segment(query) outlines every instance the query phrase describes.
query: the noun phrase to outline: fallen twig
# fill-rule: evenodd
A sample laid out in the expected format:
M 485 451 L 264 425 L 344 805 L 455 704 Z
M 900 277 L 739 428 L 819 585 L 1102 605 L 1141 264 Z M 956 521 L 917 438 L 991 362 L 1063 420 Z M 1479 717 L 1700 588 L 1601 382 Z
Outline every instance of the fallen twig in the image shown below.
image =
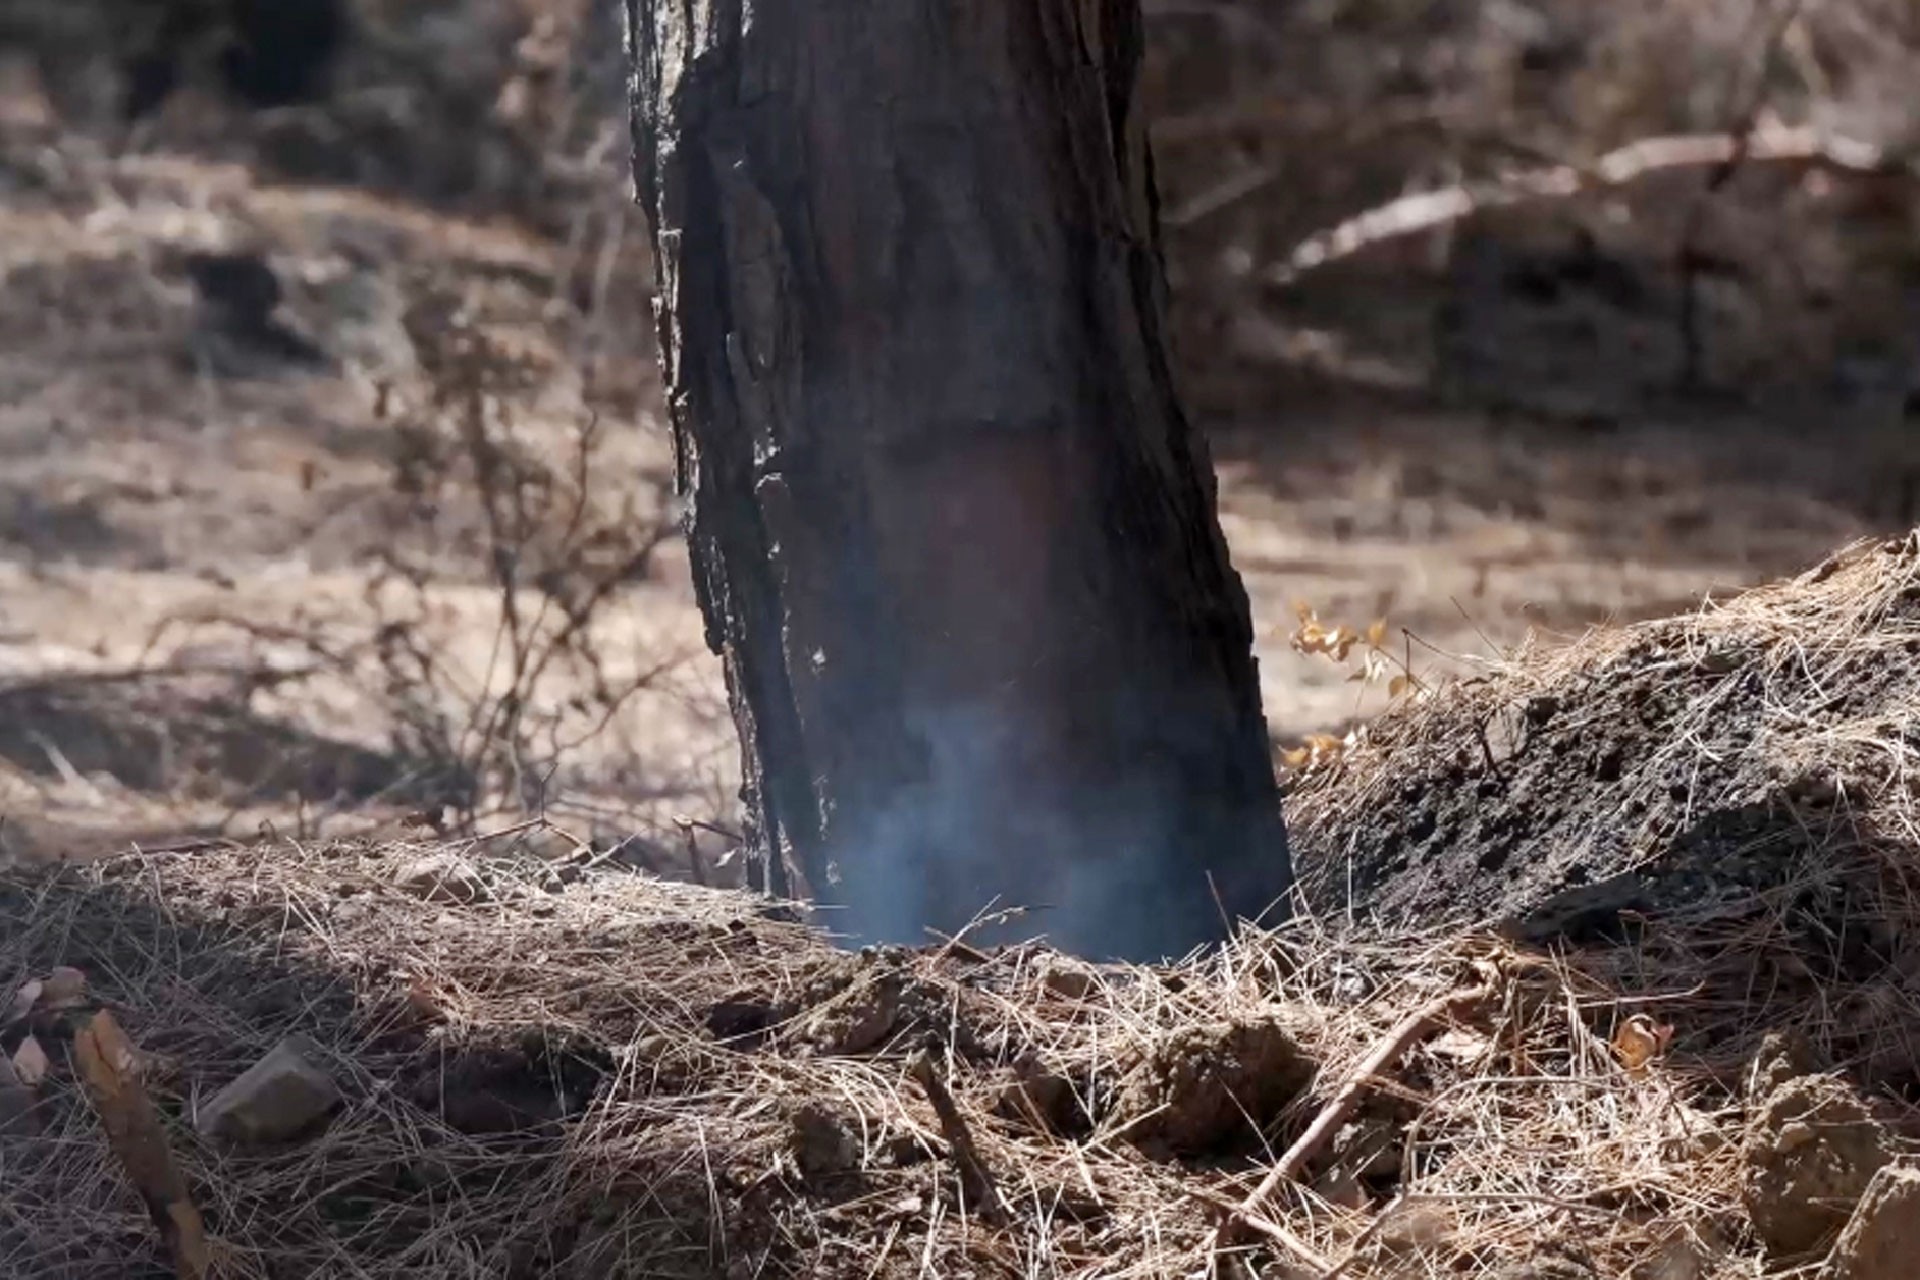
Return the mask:
M 1268 283 L 1288 286 L 1311 271 L 1352 256 L 1376 244 L 1446 226 L 1480 211 L 1542 199 L 1559 199 L 1621 185 L 1657 171 L 1741 163 L 1800 161 L 1857 173 L 1890 172 L 1900 168 L 1881 148 L 1859 140 L 1830 136 L 1808 127 L 1761 126 L 1745 134 L 1672 135 L 1649 138 L 1623 146 L 1586 165 L 1558 165 L 1401 197 L 1307 237 L 1263 275 Z
M 81 1020 L 74 1031 L 73 1054 L 91 1101 L 106 1130 L 111 1145 L 165 1241 L 177 1275 L 186 1280 L 203 1280 L 212 1265 L 202 1220 L 162 1130 L 155 1109 L 140 1080 L 137 1051 L 107 1010 L 99 1010 Z
M 1305 1167 L 1350 1116 L 1369 1085 L 1436 1024 L 1486 1000 L 1492 993 L 1492 986 L 1483 984 L 1428 1002 L 1400 1021 L 1367 1055 L 1297 1140 L 1282 1154 L 1258 1185 L 1244 1198 L 1209 1242 L 1209 1256 L 1238 1225 L 1272 1236 L 1292 1250 L 1297 1245 L 1290 1232 L 1277 1237 L 1264 1214 L 1266 1202 L 1283 1183 L 1297 1178 Z
M 1005 1223 L 1007 1214 L 991 1172 L 979 1154 L 966 1121 L 935 1065 L 931 1052 L 922 1049 L 909 1063 L 909 1071 L 927 1093 L 958 1167 L 969 1201 L 977 1205 L 982 1218 L 995 1225 Z

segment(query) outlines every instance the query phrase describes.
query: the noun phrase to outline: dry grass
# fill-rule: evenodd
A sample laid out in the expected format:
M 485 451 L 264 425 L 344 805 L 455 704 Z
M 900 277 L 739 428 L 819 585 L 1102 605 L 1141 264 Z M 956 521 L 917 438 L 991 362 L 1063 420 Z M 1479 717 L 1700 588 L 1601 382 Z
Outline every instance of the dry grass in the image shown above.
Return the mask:
M 1680 620 L 1606 634 L 1402 708 L 1297 801 L 1300 821 L 1319 827 L 1387 799 L 1398 768 L 1466 742 L 1486 707 L 1600 678 L 1651 640 L 1678 657 L 1739 648 L 1774 676 L 1758 751 L 1839 761 L 1854 782 L 1838 822 L 1785 881 L 1645 922 L 1636 944 L 1541 951 L 1468 931 L 1343 938 L 1304 920 L 1167 969 L 1093 968 L 1026 946 L 985 956 L 960 942 L 849 957 L 755 899 L 578 865 L 584 853 L 541 858 L 521 842 L 566 843 L 534 827 L 456 846 L 233 844 L 11 878 L 0 890 L 0 971 L 22 976 L 60 962 L 83 965 L 154 1060 L 149 1085 L 176 1116 L 293 1030 L 314 1035 L 351 1102 L 319 1139 L 267 1155 L 224 1155 L 179 1132 L 189 1174 L 233 1275 L 984 1275 L 1094 1277 L 1241 1274 L 1371 1277 L 1476 1274 L 1556 1248 L 1605 1276 L 1651 1275 L 1664 1257 L 1705 1276 L 1752 1276 L 1761 1263 L 1739 1197 L 1742 1067 L 1764 1031 L 1795 1026 L 1883 1087 L 1912 1086 L 1914 1009 L 1902 977 L 1920 934 L 1910 859 L 1916 839 L 1904 686 L 1832 724 L 1804 689 L 1831 700 L 1913 643 L 1920 542 L 1850 553 L 1807 577 Z M 1129 1142 L 1144 1118 L 1124 1102 L 1159 1049 L 1217 1026 L 1279 1022 L 1318 1066 L 1305 1094 L 1206 1154 L 1175 1161 Z M 9 1146 L 0 1244 L 16 1271 L 79 1276 L 153 1252 L 88 1114 L 61 1096 L 57 1142 Z M 1407 1011 L 1478 983 L 1495 992 L 1471 1018 L 1438 1030 L 1389 1071 L 1348 1128 L 1259 1214 L 1282 1230 L 1209 1256 L 1222 1217 Z M 968 1197 L 910 1059 L 928 1045 L 1010 1213 L 992 1226 Z M 1840 893 L 1883 945 L 1871 965 L 1830 965 L 1808 952 L 1806 900 Z M 430 903 L 396 885 L 399 869 L 427 852 L 456 854 L 475 866 L 481 887 L 469 903 Z M 1613 1038 L 1634 1014 L 1678 1027 L 1671 1052 L 1639 1073 L 1625 1069 Z M 548 1123 L 480 1133 L 474 1105 L 509 1094 L 555 1110 Z M 1711 694 L 1679 722 L 1710 737 Z
M 1904 784 L 1906 700 L 1859 706 L 1846 724 L 1826 724 L 1795 690 L 1841 691 L 1908 645 L 1920 547 L 1911 542 L 1854 553 L 1806 577 L 1685 619 L 1604 635 L 1404 708 L 1295 803 L 1304 827 L 1374 804 L 1419 751 L 1452 751 L 1488 704 L 1595 679 L 1653 638 L 1675 655 L 1736 647 L 1805 666 L 1806 679 L 1775 679 L 1768 709 L 1780 732 L 1753 749 L 1846 761 L 1857 786 L 1839 823 L 1786 881 L 1646 922 L 1636 945 L 1538 951 L 1467 931 L 1344 939 L 1305 920 L 1166 970 L 1085 967 L 1030 946 L 984 956 L 962 943 L 849 957 L 755 900 L 593 867 L 537 826 L 463 844 L 225 845 L 11 878 L 0 892 L 0 972 L 22 976 L 60 962 L 81 964 L 151 1054 L 150 1087 L 179 1117 L 290 1031 L 315 1036 L 351 1102 L 321 1137 L 284 1151 L 238 1157 L 178 1133 L 193 1184 L 234 1275 L 871 1275 L 1174 1276 L 1257 1263 L 1265 1273 L 1367 1277 L 1480 1273 L 1559 1243 L 1602 1276 L 1629 1275 L 1681 1250 L 1704 1276 L 1752 1275 L 1759 1262 L 1739 1197 L 1740 1069 L 1763 1031 L 1794 1026 L 1883 1086 L 1911 1085 L 1913 1008 L 1901 977 L 1920 924 L 1910 886 L 1914 792 Z M 1176 1160 L 1134 1146 L 1144 1117 L 1124 1101 L 1160 1048 L 1219 1026 L 1278 1021 L 1318 1066 L 1306 1093 L 1208 1154 Z M 153 1250 L 88 1114 L 61 1096 L 56 1143 L 9 1144 L 2 1242 L 15 1269 L 76 1276 Z M 1393 1068 L 1347 1129 L 1262 1211 L 1291 1238 L 1209 1258 L 1205 1246 L 1231 1207 L 1409 1009 L 1489 981 L 1496 994 L 1469 1020 L 1439 1030 Z M 929 1043 L 1010 1216 L 990 1227 L 968 1198 L 909 1058 Z M 1872 965 L 1828 965 L 1807 950 L 1805 900 L 1841 892 L 1885 945 Z M 468 903 L 431 903 L 395 884 L 402 866 L 430 851 L 466 858 L 484 886 Z M 1619 1062 L 1612 1037 L 1636 1013 L 1679 1028 L 1670 1054 L 1636 1075 Z M 476 1110 L 504 1098 L 522 1108 L 519 1123 L 491 1125 Z M 1704 701 L 1680 723 L 1708 735 L 1715 705 Z
M 963 948 L 863 960 L 841 956 L 798 927 L 759 919 L 752 900 L 610 873 L 550 894 L 524 857 L 467 852 L 487 869 L 484 901 L 441 907 L 392 887 L 393 872 L 423 851 L 415 845 L 304 848 L 285 844 L 141 856 L 6 886 L 4 969 L 20 975 L 61 959 L 82 963 L 154 1060 L 148 1085 L 178 1115 L 294 1030 L 316 1037 L 351 1102 L 319 1139 L 269 1155 L 227 1156 L 178 1131 L 190 1178 L 232 1275 L 538 1275 L 571 1253 L 582 1276 L 715 1274 L 1165 1276 L 1204 1271 L 1209 1232 L 1260 1173 L 1259 1158 L 1186 1164 L 1149 1158 L 1123 1141 L 1112 1105 L 1143 1050 L 1184 1028 L 1277 1016 L 1320 1063 L 1319 1083 L 1269 1128 L 1277 1148 L 1406 1008 L 1491 973 L 1502 991 L 1484 1023 L 1456 1028 L 1407 1063 L 1385 1127 L 1403 1147 L 1393 1200 L 1345 1210 L 1298 1186 L 1267 1211 L 1300 1239 L 1288 1265 L 1310 1255 L 1353 1276 L 1443 1273 L 1523 1255 L 1544 1237 L 1581 1237 L 1608 1275 L 1655 1251 L 1669 1234 L 1739 1239 L 1730 1139 L 1740 1121 L 1707 1072 L 1675 1064 L 1630 1080 L 1603 1041 L 1621 1003 L 1568 968 L 1476 939 L 1343 945 L 1304 930 L 1248 936 L 1222 955 L 1167 971 L 1105 970 L 1078 1000 L 1049 988 L 1033 949 L 976 961 Z M 6 1258 L 16 1270 L 52 1277 L 151 1255 L 140 1213 L 87 1112 L 61 1096 L 56 1141 L 7 1147 Z M 963 1200 L 936 1121 L 904 1061 L 929 1033 L 947 1044 L 953 1092 L 1013 1214 L 1007 1227 L 987 1229 Z M 463 1133 L 434 1088 L 488 1092 L 465 1064 L 503 1050 L 534 1095 L 600 1078 L 557 1125 L 507 1134 Z M 906 995 L 892 1042 L 860 1054 L 833 1053 L 835 1016 L 874 974 L 897 974 Z M 1018 1061 L 1069 1081 L 1095 1122 L 1069 1137 L 1001 1106 Z M 796 1163 L 795 1116 L 806 1105 L 851 1137 L 844 1172 Z M 783 1018 L 760 1046 L 719 1044 L 705 1026 L 727 1001 L 767 1003 Z

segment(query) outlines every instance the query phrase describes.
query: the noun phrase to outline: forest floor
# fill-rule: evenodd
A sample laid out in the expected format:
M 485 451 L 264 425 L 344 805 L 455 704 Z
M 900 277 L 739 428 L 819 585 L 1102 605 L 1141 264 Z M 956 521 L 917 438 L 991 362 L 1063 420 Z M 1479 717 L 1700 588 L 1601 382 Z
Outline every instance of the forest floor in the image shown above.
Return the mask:
M 1720 1280 L 1785 1274 L 1876 1280 L 1906 1276 L 1920 1232 L 1920 1063 L 1913 716 L 1920 697 L 1920 535 L 1857 549 L 1799 580 L 1692 617 L 1634 625 L 1389 711 L 1372 742 L 1307 776 L 1295 798 L 1295 833 L 1312 913 L 1177 966 L 1099 966 L 1037 946 L 839 949 L 767 900 L 528 850 L 528 826 L 467 839 L 231 840 L 0 874 L 0 972 L 31 976 L 0 1021 L 0 1044 L 32 1083 L 0 1088 L 0 1154 L 8 1159 L 0 1253 L 22 1275 L 168 1274 L 81 1087 L 44 1049 L 124 1024 L 141 1089 L 167 1115 L 184 1182 L 119 1154 L 160 1204 L 195 1203 L 215 1275 L 706 1276 L 1497 1277 L 1501 1280 Z M 253 1063 L 293 1055 L 306 1085 L 229 1101 L 223 1087 Z M 1381 907 L 1364 931 L 1340 928 L 1352 891 Z

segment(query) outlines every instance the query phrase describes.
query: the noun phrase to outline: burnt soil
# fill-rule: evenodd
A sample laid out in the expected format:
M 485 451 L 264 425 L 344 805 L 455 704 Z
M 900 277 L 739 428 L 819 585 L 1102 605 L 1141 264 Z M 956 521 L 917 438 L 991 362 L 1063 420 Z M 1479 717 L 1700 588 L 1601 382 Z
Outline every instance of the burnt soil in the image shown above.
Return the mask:
M 1877 816 L 1890 790 L 1905 791 L 1899 763 L 1915 746 L 1913 709 L 1920 701 L 1920 536 L 1890 540 L 1860 557 L 1839 556 L 1796 581 L 1684 617 L 1598 634 L 1554 659 L 1457 686 L 1383 717 L 1350 759 L 1303 781 L 1293 801 L 1292 828 L 1306 899 L 1322 917 L 1420 927 L 1492 925 L 1530 940 L 1602 941 L 1630 935 L 1638 918 L 1761 898 L 1824 871 L 1860 842 L 1899 840 Z M 1835 900 L 1821 913 L 1835 928 L 1820 950 L 1869 947 L 1862 927 L 1845 936 L 1845 904 Z M 1880 588 L 1856 599 L 1849 578 L 1868 573 L 1885 576 Z

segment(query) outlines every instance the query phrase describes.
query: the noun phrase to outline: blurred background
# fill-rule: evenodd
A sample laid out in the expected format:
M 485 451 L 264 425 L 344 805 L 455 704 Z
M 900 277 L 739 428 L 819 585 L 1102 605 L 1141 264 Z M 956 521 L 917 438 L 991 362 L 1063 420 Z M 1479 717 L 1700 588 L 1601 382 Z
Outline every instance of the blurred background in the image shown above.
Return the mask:
M 6 0 L 0 32 L 0 854 L 37 858 L 259 830 L 335 835 L 402 821 L 459 825 L 542 812 L 610 854 L 674 872 L 726 880 L 737 760 L 717 662 L 706 653 L 677 527 L 653 346 L 646 228 L 630 202 L 618 10 L 609 0 Z M 1843 543 L 1920 522 L 1920 10 L 1901 0 L 1149 0 L 1148 76 L 1181 376 L 1220 473 L 1224 524 L 1253 599 L 1269 723 L 1295 766 L 1399 698 L 1599 623 L 1695 608 L 1702 596 L 1808 568 Z

